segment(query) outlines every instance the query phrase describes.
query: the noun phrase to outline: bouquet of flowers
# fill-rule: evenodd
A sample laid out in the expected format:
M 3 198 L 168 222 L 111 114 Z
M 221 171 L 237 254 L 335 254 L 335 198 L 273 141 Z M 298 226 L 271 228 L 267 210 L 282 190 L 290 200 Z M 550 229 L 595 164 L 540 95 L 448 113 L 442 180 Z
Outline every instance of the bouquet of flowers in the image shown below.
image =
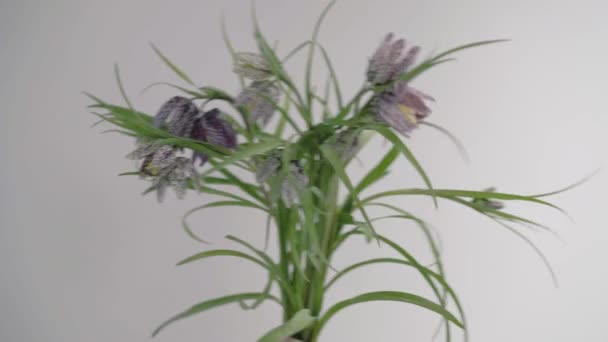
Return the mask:
M 134 109 L 123 87 L 116 67 L 116 78 L 126 106 L 111 104 L 89 94 L 96 115 L 103 121 L 118 127 L 112 130 L 135 138 L 137 147 L 126 157 L 138 161 L 138 169 L 129 173 L 149 182 L 145 193 L 155 192 L 161 202 L 170 188 L 180 199 L 189 193 L 221 197 L 188 212 L 186 216 L 198 210 L 228 206 L 258 210 L 267 215 L 266 234 L 272 229 L 277 237 L 278 255 L 273 259 L 265 249 L 233 236 L 226 237 L 240 245 L 241 249 L 207 249 L 180 261 L 181 265 L 218 257 L 230 257 L 244 260 L 268 272 L 268 282 L 261 291 L 228 295 L 203 301 L 172 317 L 154 331 L 153 336 L 175 322 L 226 304 L 238 304 L 249 311 L 268 301 L 282 307 L 282 323 L 258 339 L 262 342 L 277 342 L 291 339 L 307 342 L 318 341 L 324 328 L 336 314 L 349 307 L 371 301 L 397 301 L 417 306 L 438 314 L 446 340 L 450 341 L 453 329 L 458 328 L 466 339 L 466 318 L 457 295 L 446 279 L 436 237 L 425 222 L 413 213 L 391 204 L 389 198 L 393 196 L 428 196 L 436 205 L 439 200 L 451 201 L 492 219 L 530 243 L 545 261 L 544 257 L 515 225 L 545 227 L 538 223 L 503 210 L 503 201 L 519 201 L 558 208 L 542 198 L 553 193 L 530 196 L 496 192 L 435 188 L 406 142 L 422 126 L 439 130 L 458 143 L 454 136 L 440 126 L 426 122 L 433 97 L 411 86 L 418 76 L 451 59 L 452 55 L 465 49 L 501 42 L 496 40 L 465 44 L 417 62 L 420 49 L 389 33 L 371 55 L 361 90 L 345 102 L 329 55 L 317 39 L 320 26 L 333 2 L 322 12 L 311 38 L 281 57 L 261 32 L 253 11 L 256 52 L 236 52 L 224 31 L 224 38 L 233 60 L 233 69 L 243 88 L 235 95 L 213 86 L 199 86 L 154 46 L 155 52 L 188 86 L 181 86 L 165 83 L 181 93 L 163 103 L 155 116 Z M 326 291 L 346 274 L 367 266 L 382 263 L 400 264 L 416 271 L 435 294 L 432 299 L 395 289 L 365 293 L 328 305 L 324 301 Z M 392 213 L 389 217 L 408 221 L 423 231 L 435 260 L 431 265 L 424 265 L 401 245 L 378 231 L 379 220 L 387 217 L 372 217 L 368 213 L 370 207 L 380 207 Z M 331 268 L 332 257 L 346 240 L 363 237 L 373 246 L 380 245 L 393 250 L 398 257 L 369 259 L 339 270 Z M 405 158 L 425 183 L 425 188 L 405 188 L 369 194 L 370 186 L 382 180 L 398 158 Z M 347 167 L 371 136 L 378 136 L 390 144 L 378 163 L 366 169 L 365 176 L 357 180 L 350 178 Z M 303 88 L 296 85 L 286 68 L 286 63 L 294 54 L 307 53 Z M 329 74 L 325 93 L 318 93 L 312 85 L 311 74 L 315 58 L 320 58 Z M 184 218 L 184 229 L 192 239 L 204 242 L 189 226 Z M 221 101 L 232 109 L 221 110 L 210 105 Z

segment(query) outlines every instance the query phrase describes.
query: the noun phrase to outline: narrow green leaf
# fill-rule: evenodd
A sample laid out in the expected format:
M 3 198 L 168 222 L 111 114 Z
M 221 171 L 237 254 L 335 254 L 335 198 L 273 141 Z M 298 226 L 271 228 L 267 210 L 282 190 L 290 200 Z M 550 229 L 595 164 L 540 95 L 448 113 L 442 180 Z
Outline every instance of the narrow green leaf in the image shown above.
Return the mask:
M 433 128 L 447 136 L 448 138 L 456 147 L 464 161 L 468 163 L 470 160 L 468 153 L 466 149 L 460 140 L 453 134 L 448 130 L 441 126 L 430 122 L 422 121 L 421 124 Z
M 192 230 L 187 222 L 187 218 L 194 213 L 201 210 L 212 208 L 222 207 L 227 206 L 232 207 L 236 206 L 254 208 L 259 210 L 258 206 L 252 205 L 246 202 L 238 201 L 217 201 L 206 204 L 192 209 L 185 213 L 182 217 L 182 227 L 187 234 L 189 236 L 193 239 L 202 243 L 208 244 L 209 242 L 197 236 Z
M 433 57 L 433 60 L 439 60 L 451 54 L 464 50 L 485 45 L 486 45 L 499 43 L 511 41 L 508 39 L 498 39 L 494 40 L 489 40 L 470 43 L 452 48 Z
M 560 211 L 562 211 L 560 208 L 548 202 L 530 196 L 484 191 L 475 191 L 451 189 L 411 189 L 407 189 L 393 190 L 379 193 L 371 196 L 362 201 L 366 202 L 383 197 L 402 195 L 423 195 L 440 197 L 449 199 L 452 197 L 462 197 L 476 199 L 487 199 L 510 200 L 515 200 L 531 202 L 551 207 Z
M 536 197 L 534 198 L 551 196 L 559 194 L 577 187 L 587 182 L 592 178 L 594 177 L 602 171 L 602 168 L 599 168 L 587 176 L 580 180 L 570 185 L 558 190 L 546 193 L 536 194 L 537 195 L 532 195 L 529 197 Z
M 116 62 L 114 66 L 114 71 L 117 84 L 119 88 L 121 95 L 123 98 L 128 107 L 132 110 L 134 110 L 134 109 L 127 95 L 123 84 L 121 78 L 118 64 Z
M 355 204 L 358 208 L 371 230 L 375 232 L 373 225 L 365 209 L 361 203 L 356 193 L 355 194 L 355 189 L 347 173 L 341 160 L 334 150 L 330 146 L 322 145 L 320 149 L 325 158 L 336 172 L 336 173 L 341 180 L 349 191 L 353 199 Z
M 343 269 L 336 273 L 332 279 L 325 285 L 325 292 L 338 280 L 348 273 L 361 267 L 373 264 L 382 263 L 388 263 L 401 264 L 409 266 L 414 266 L 410 262 L 399 259 L 393 258 L 377 258 L 375 259 L 371 259 L 356 263 L 349 266 Z
M 228 256 L 235 257 L 251 261 L 266 269 L 270 268 L 265 263 L 250 255 L 239 251 L 234 250 L 222 249 L 217 250 L 213 250 L 201 252 L 186 258 L 177 263 L 178 266 L 184 265 L 192 262 L 201 260 L 206 259 L 211 257 L 224 256 Z
M 235 294 L 217 298 L 201 302 L 182 312 L 161 324 L 152 334 L 152 338 L 169 325 L 177 321 L 214 308 L 225 305 L 239 302 L 240 301 L 252 299 L 257 299 L 264 294 L 261 293 L 238 293 L 240 294 Z M 267 295 L 267 298 L 272 300 L 280 304 L 280 301 L 275 297 L 271 295 Z
M 188 83 L 194 86 L 196 86 L 196 85 L 185 72 L 184 72 L 172 62 L 152 43 L 150 43 L 150 45 L 153 50 L 170 69 L 183 80 Z
M 368 172 L 358 184 L 355 188 L 355 193 L 359 194 L 368 187 L 373 184 L 378 180 L 385 176 L 389 168 L 393 163 L 400 153 L 399 149 L 395 145 L 383 158 L 377 165 Z
M 193 98 L 198 99 L 198 98 L 202 99 L 206 98 L 205 94 L 176 85 L 171 83 L 165 82 L 156 82 L 147 86 L 143 89 L 141 90 L 140 94 L 142 94 L 146 92 L 153 87 L 159 86 L 161 85 L 170 87 L 178 90 L 193 97 Z
M 379 301 L 391 301 L 407 303 L 422 307 L 434 312 L 442 316 L 451 322 L 462 328 L 464 328 L 463 324 L 452 314 L 441 306 L 423 297 L 409 293 L 394 291 L 379 291 L 367 293 L 339 302 L 328 309 L 326 313 L 320 318 L 316 335 L 317 336 L 326 323 L 337 313 L 346 308 L 355 305 L 368 302 Z
M 343 109 L 343 100 L 337 75 L 334 68 L 329 55 L 326 50 L 321 44 L 317 44 L 319 47 L 330 74 L 331 79 L 334 86 L 334 90 L 336 98 L 338 104 L 338 108 Z
M 304 48 L 312 43 L 311 41 L 305 41 L 297 46 L 288 53 L 281 59 L 282 63 L 284 63 L 290 59 L 298 53 L 304 49 Z
M 315 319 L 310 313 L 310 310 L 306 309 L 302 309 L 296 313 L 293 317 L 279 327 L 273 329 L 256 341 L 261 342 L 281 342 L 285 339 L 305 329 L 314 323 Z
M 437 200 L 434 194 L 433 187 L 429 178 L 426 173 L 417 160 L 413 154 L 409 149 L 397 135 L 390 130 L 386 128 L 382 127 L 377 127 L 373 129 L 377 131 L 381 134 L 386 138 L 393 143 L 393 146 L 397 147 L 402 153 L 419 174 L 422 178 L 427 187 L 429 192 L 432 197 L 436 208 L 437 206 Z
M 229 35 L 227 29 L 224 15 L 222 15 L 221 20 L 221 26 L 222 38 L 226 47 L 230 54 L 232 59 L 233 64 L 234 63 L 236 59 L 236 51 L 233 46 L 229 37 Z M 245 88 L 245 82 L 243 77 L 239 75 L 238 77 L 241 88 Z
M 203 173 L 203 176 L 207 176 L 220 169 L 222 169 L 241 160 L 245 160 L 254 156 L 262 154 L 279 147 L 284 143 L 280 140 L 270 140 L 268 141 L 262 142 L 247 146 L 239 149 L 226 158 L 226 159 L 215 165 L 207 171 Z
M 314 56 L 314 51 L 317 44 L 318 35 L 320 30 L 321 25 L 324 19 L 329 11 L 337 1 L 333 0 L 329 2 L 329 3 L 322 12 L 317 21 L 314 28 L 310 46 L 307 60 L 306 64 L 305 79 L 305 83 L 307 98 L 308 107 L 312 109 L 312 87 L 311 82 L 312 68 Z

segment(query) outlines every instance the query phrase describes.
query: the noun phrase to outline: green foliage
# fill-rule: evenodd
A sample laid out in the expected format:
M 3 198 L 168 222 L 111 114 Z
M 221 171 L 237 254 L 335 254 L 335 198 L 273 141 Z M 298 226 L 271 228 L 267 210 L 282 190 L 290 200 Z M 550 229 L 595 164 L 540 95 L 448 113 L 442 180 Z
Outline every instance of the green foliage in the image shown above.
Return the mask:
M 206 250 L 179 261 L 179 266 L 217 257 L 228 257 L 249 261 L 269 275 L 262 291 L 230 295 L 201 302 L 166 321 L 154 331 L 153 336 L 174 322 L 223 305 L 238 303 L 244 309 L 254 309 L 268 300 L 278 303 L 283 309 L 283 323 L 260 338 L 259 342 L 281 342 L 284 338 L 293 337 L 306 342 L 318 341 L 323 328 L 333 316 L 348 307 L 372 301 L 391 301 L 412 304 L 439 314 L 446 341 L 451 341 L 453 326 L 462 329 L 464 338 L 468 339 L 466 318 L 458 296 L 447 280 L 436 235 L 425 221 L 400 207 L 379 200 L 395 196 L 429 196 L 437 207 L 438 200 L 447 200 L 473 210 L 511 231 L 530 245 L 550 270 L 548 260 L 517 226 L 549 229 L 536 221 L 515 215 L 493 205 L 498 201 L 515 201 L 562 210 L 543 198 L 569 189 L 530 196 L 497 192 L 434 188 L 429 176 L 401 136 L 374 116 L 375 100 L 399 81 L 410 82 L 436 66 L 452 60 L 451 55 L 462 50 L 503 41 L 493 40 L 468 44 L 447 50 L 417 64 L 392 81 L 381 85 L 366 84 L 348 101 L 344 101 L 337 75 L 329 54 L 318 41 L 321 24 L 335 2 L 331 1 L 315 25 L 311 39 L 298 45 L 281 59 L 263 34 L 253 11 L 254 37 L 259 54 L 268 68 L 268 81 L 276 85 L 283 95 L 282 101 L 257 93 L 280 116 L 274 129 L 246 119 L 252 114 L 235 104 L 238 96 L 217 87 L 197 85 L 186 73 L 151 44 L 155 53 L 187 86 L 163 82 L 152 84 L 169 86 L 193 101 L 202 101 L 203 106 L 212 101 L 221 101 L 233 107 L 228 120 L 240 137 L 240 143 L 235 149 L 174 134 L 154 124 L 154 116 L 135 109 L 127 94 L 117 64 L 114 71 L 119 91 L 127 107 L 108 103 L 90 94 L 94 115 L 115 127 L 112 131 L 174 147 L 181 152 L 191 151 L 206 155 L 208 162 L 197 177 L 188 181 L 187 190 L 218 197 L 187 212 L 182 218 L 182 226 L 187 235 L 200 242 L 208 243 L 196 234 L 187 221 L 190 216 L 202 210 L 223 207 L 237 207 L 260 210 L 268 217 L 266 237 L 274 227 L 279 249 L 277 258 L 243 240 L 233 236 L 226 237 L 246 251 L 223 249 Z M 402 291 L 381 291 L 362 294 L 327 306 L 324 302 L 326 292 L 348 273 L 372 264 L 397 264 L 415 270 L 432 290 L 435 300 Z M 355 138 L 355 146 L 340 145 L 339 135 L 347 130 L 379 134 L 391 146 L 360 180 L 354 181 L 349 175 L 348 168 L 351 157 L 345 157 L 349 148 L 361 149 L 364 145 Z M 403 219 L 404 226 L 418 228 L 425 236 L 434 261 L 425 266 L 406 250 L 405 246 L 378 232 L 384 219 Z M 392 250 L 395 256 L 359 261 L 338 271 L 330 266 L 333 255 L 346 241 L 360 235 Z M 370 187 L 388 176 L 393 163 L 402 156 L 424 181 L 425 188 L 404 188 L 368 194 Z M 307 48 L 308 53 L 304 73 L 304 89 L 298 89 L 284 63 Z M 317 94 L 312 81 L 314 59 L 320 53 L 328 76 L 325 95 Z M 448 130 L 436 124 L 420 122 L 448 136 L 467 161 L 466 152 L 460 141 Z M 228 32 L 222 18 L 222 34 L 230 55 L 235 61 L 237 53 L 228 36 Z M 372 218 L 366 209 L 373 206 L 391 211 L 391 215 Z M 258 182 L 262 165 L 270 160 L 269 178 Z M 238 75 L 241 87 L 248 86 L 245 77 Z M 147 176 L 141 170 L 121 174 Z M 276 283 L 278 290 L 277 297 L 272 293 Z M 330 93 L 335 99 L 335 107 L 330 102 Z M 145 193 L 155 190 L 153 184 Z M 305 180 L 306 186 L 298 186 Z

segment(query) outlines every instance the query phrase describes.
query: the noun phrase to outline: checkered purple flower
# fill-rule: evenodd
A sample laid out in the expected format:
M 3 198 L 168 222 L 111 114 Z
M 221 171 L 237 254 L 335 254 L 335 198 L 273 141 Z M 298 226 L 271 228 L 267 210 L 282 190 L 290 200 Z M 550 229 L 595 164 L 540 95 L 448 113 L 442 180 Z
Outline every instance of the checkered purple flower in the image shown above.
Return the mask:
M 367 73 L 367 81 L 374 85 L 381 85 L 396 80 L 401 75 L 406 72 L 409 67 L 413 64 L 419 51 L 419 47 L 406 48 L 406 43 L 404 39 L 399 39 L 394 41 L 394 35 L 389 33 L 373 55 L 369 62 Z
M 135 160 L 143 160 L 140 167 L 140 173 L 143 178 L 150 179 L 153 187 L 157 193 L 157 198 L 160 203 L 163 200 L 168 187 L 173 188 L 178 198 L 183 198 L 189 182 L 192 182 L 193 186 L 198 189 L 200 178 L 190 159 L 178 155 L 178 149 L 173 146 L 162 144 L 158 142 L 146 139 L 138 139 L 137 143 L 138 147 L 126 157 Z
M 435 101 L 433 98 L 413 88 L 403 81 L 399 81 L 392 85 L 390 89 L 378 94 L 374 100 L 373 106 L 376 120 L 382 122 L 386 123 L 403 135 L 407 137 L 412 130 L 418 126 L 420 122 L 426 118 L 431 112 L 430 108 L 426 105 L 425 100 Z
M 223 119 L 219 110 L 215 109 L 202 113 L 191 100 L 177 96 L 172 98 L 164 104 L 161 107 L 154 119 L 154 125 L 158 128 L 166 126 L 168 131 L 174 135 L 197 140 L 231 149 L 235 148 L 237 144 L 237 140 L 236 133 L 228 121 Z M 202 153 L 194 151 L 193 154 L 193 161 L 200 160 L 202 166 L 208 160 L 208 156 Z
M 233 69 L 233 71 L 240 76 L 255 81 L 260 81 L 268 78 L 272 76 L 271 68 L 267 61 L 259 54 L 246 52 L 241 52 L 236 54 Z
M 241 91 L 234 101 L 234 105 L 247 113 L 249 122 L 250 124 L 261 121 L 262 125 L 266 125 L 271 118 L 275 111 L 276 102 L 279 100 L 280 92 L 274 82 L 268 81 L 256 81 Z
M 299 161 L 293 159 L 289 164 L 289 172 L 280 180 L 279 187 L 280 185 L 279 191 L 281 198 L 287 207 L 291 207 L 299 203 L 299 192 L 305 189 L 308 184 L 308 178 L 304 172 L 304 170 Z M 268 182 L 275 177 L 279 176 L 282 163 L 281 157 L 282 151 L 280 150 L 276 150 L 272 152 L 264 159 L 258 163 L 256 171 L 256 180 L 260 183 Z

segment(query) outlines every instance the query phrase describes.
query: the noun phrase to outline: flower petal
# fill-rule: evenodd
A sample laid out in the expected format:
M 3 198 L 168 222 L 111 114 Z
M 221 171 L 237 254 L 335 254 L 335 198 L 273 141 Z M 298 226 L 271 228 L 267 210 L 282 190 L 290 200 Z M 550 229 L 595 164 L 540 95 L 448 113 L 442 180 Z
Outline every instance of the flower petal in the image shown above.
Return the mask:
M 266 60 L 262 56 L 258 54 L 245 52 L 240 52 L 235 55 L 235 62 L 233 67 L 233 71 L 237 74 L 243 77 L 253 80 L 263 80 L 268 78 L 272 75 L 270 67 Z

